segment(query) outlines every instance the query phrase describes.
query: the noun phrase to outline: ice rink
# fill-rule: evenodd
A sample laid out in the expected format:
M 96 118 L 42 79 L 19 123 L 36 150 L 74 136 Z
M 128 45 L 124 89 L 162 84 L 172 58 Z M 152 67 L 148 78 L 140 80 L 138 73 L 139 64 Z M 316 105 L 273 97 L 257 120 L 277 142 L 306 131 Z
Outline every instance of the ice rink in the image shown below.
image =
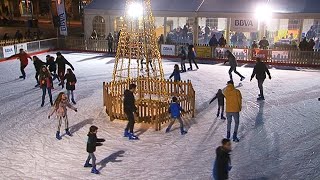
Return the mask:
M 220 145 L 221 139 L 226 136 L 226 122 L 215 118 L 217 110 L 217 102 L 208 104 L 219 88 L 224 88 L 229 77 L 227 72 L 230 67 L 219 64 L 200 64 L 199 71 L 190 71 L 181 75 L 183 80 L 191 79 L 196 92 L 196 100 L 197 110 L 195 119 L 185 118 L 188 134 L 182 137 L 178 130 L 178 123 L 174 125 L 175 130 L 167 134 L 163 130 L 155 132 L 153 128 L 145 124 L 138 124 L 135 129 L 141 140 L 137 141 L 130 141 L 122 136 L 126 122 L 120 121 L 110 122 L 102 105 L 102 82 L 111 80 L 114 62 L 114 58 L 99 54 L 64 52 L 64 56 L 73 64 L 78 81 L 75 93 L 77 103 L 78 113 L 68 110 L 69 122 L 74 137 L 63 136 L 62 140 L 58 141 L 55 137 L 57 120 L 53 118 L 47 119 L 50 108 L 47 96 L 45 107 L 40 108 L 42 91 L 38 88 L 33 88 L 36 83 L 34 66 L 30 60 L 27 69 L 27 80 L 20 80 L 19 61 L 15 60 L 0 63 L 0 129 L 1 133 L 0 150 L 0 171 L 1 179 L 27 180 L 32 179 L 48 180 L 57 179 L 79 180 L 83 179 L 120 180 L 209 180 L 212 172 L 212 164 L 215 157 L 215 148 Z M 258 91 L 256 80 L 249 81 L 253 66 L 242 66 L 237 70 L 248 78 L 240 85 L 238 77 L 234 76 L 235 82 L 243 96 L 243 110 L 241 114 L 239 133 L 240 143 L 233 143 L 232 162 L 233 168 L 230 172 L 230 179 L 235 180 L 320 180 L 320 115 L 318 98 L 320 97 L 320 71 L 291 68 L 287 70 L 276 68 L 271 69 L 273 80 L 265 80 L 265 102 L 256 102 Z M 86 144 L 88 129 L 93 124 L 99 127 L 98 137 L 107 139 L 103 147 L 97 147 L 96 154 L 100 175 L 91 174 L 90 169 L 82 168 L 86 158 Z M 176 62 L 163 60 L 166 79 L 170 76 Z M 53 96 L 54 100 L 61 89 L 55 81 Z M 40 54 L 40 59 L 45 60 L 46 54 Z

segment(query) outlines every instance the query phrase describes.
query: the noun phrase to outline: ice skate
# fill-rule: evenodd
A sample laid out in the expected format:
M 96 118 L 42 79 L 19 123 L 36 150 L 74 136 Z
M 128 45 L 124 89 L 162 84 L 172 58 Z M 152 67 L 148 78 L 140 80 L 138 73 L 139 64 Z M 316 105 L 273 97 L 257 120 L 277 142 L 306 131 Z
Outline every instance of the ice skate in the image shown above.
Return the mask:
M 262 96 L 260 96 L 260 97 L 256 99 L 259 101 L 264 101 L 266 99 Z
M 227 119 L 223 116 L 221 116 L 221 120 L 225 120 Z
M 100 173 L 94 166 L 91 171 L 91 173 L 96 174 L 100 174 Z
M 40 86 L 40 84 L 36 84 L 35 87 L 36 88 Z
M 241 77 L 240 81 L 246 80 L 245 79 L 245 77 Z
M 124 137 L 129 137 L 129 133 L 130 134 L 127 129 L 126 131 L 125 129 L 124 133 Z
M 91 166 L 93 165 L 87 162 L 84 164 L 85 169 L 86 168 L 89 167 L 93 167 Z
M 19 76 L 19 79 L 24 79 L 24 76 Z
M 132 133 L 129 133 L 129 140 L 139 140 L 139 138 Z
M 181 135 L 183 135 L 187 134 L 187 131 L 181 131 Z
M 58 130 L 56 133 L 56 139 L 61 140 L 62 139 L 60 135 L 60 132 Z
M 170 129 L 168 127 L 165 132 L 168 133 L 170 132 Z
M 239 142 L 239 138 L 237 137 L 237 133 L 234 133 L 233 136 L 233 142 Z
M 76 103 L 74 99 L 71 100 L 74 105 L 76 105 Z
M 41 105 L 42 108 L 44 106 L 44 102 L 42 102 Z
M 68 136 L 72 136 L 71 131 L 70 133 L 69 129 L 66 129 L 66 133 Z

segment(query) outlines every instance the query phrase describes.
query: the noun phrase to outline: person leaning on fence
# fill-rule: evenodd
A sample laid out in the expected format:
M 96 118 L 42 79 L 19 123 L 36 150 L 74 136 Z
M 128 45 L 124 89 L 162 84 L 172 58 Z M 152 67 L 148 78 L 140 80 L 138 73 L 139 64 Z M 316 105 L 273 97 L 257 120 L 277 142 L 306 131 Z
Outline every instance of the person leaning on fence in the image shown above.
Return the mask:
M 263 37 L 262 41 L 261 39 L 259 43 L 260 49 L 268 49 L 269 45 L 269 43 L 267 39 L 265 38 L 267 37 Z
M 224 35 L 222 34 L 219 40 L 219 46 L 221 47 L 225 47 L 227 43 L 225 37 L 224 39 Z
M 185 62 L 187 58 L 187 53 L 184 47 L 185 46 L 181 46 L 181 50 L 179 55 L 181 62 L 181 71 L 182 73 L 187 71 L 186 70 Z
M 184 126 L 181 116 L 181 111 L 184 112 L 184 111 L 180 105 L 177 101 L 178 101 L 176 97 L 173 97 L 169 107 L 169 112 L 171 115 L 172 120 L 166 130 L 166 133 L 169 133 L 176 119 L 177 120 L 178 120 L 180 124 L 180 131 L 181 135 L 183 135 L 187 133 L 188 132 L 184 130 Z
M 108 52 L 111 53 L 113 52 L 113 45 L 114 39 L 111 33 L 109 33 L 108 37 L 107 35 L 108 48 Z

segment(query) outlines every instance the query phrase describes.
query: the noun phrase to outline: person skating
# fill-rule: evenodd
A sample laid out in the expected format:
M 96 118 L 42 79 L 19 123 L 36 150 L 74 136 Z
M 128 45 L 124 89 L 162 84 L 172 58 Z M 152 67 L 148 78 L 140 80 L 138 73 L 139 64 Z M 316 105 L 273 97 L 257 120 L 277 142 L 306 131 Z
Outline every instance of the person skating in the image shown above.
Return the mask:
M 260 58 L 257 58 L 256 60 L 257 62 L 255 66 L 254 65 L 253 73 L 252 73 L 250 81 L 252 81 L 252 80 L 255 76 L 258 82 L 258 86 L 260 93 L 258 98 L 256 99 L 259 100 L 265 100 L 264 96 L 263 85 L 264 82 L 266 78 L 266 73 L 268 74 L 269 78 L 270 79 L 271 79 L 271 75 L 266 65 L 262 62 Z
M 33 62 L 36 72 L 35 77 L 37 84 L 34 86 L 37 87 L 40 85 L 39 81 L 39 77 L 41 69 L 45 64 L 46 66 L 46 63 L 45 63 L 38 58 L 37 56 L 33 56 Z
M 28 59 L 32 60 L 31 56 L 26 53 L 23 49 L 20 49 L 18 54 L 13 55 L 5 59 L 7 59 L 7 60 L 11 58 L 18 58 L 20 61 L 20 69 L 22 76 L 18 77 L 21 79 L 21 78 L 25 79 L 26 78 L 26 74 L 24 70 L 27 67 L 28 63 Z
M 226 52 L 228 60 L 224 62 L 224 64 L 228 62 L 229 62 L 230 67 L 229 72 L 230 80 L 233 81 L 232 72 L 233 72 L 239 76 L 240 76 L 241 79 L 239 80 L 242 81 L 246 78 L 240 74 L 236 69 L 237 65 L 237 61 L 234 55 L 228 50 Z
M 229 177 L 229 172 L 232 168 L 231 163 L 230 153 L 232 150 L 232 148 L 231 143 L 229 139 L 223 139 L 221 143 L 222 143 L 222 146 L 219 146 L 216 150 L 216 158 L 213 167 L 213 176 L 214 180 L 227 180 Z
M 69 126 L 67 112 L 67 107 L 77 112 L 77 108 L 76 108 L 70 104 L 66 95 L 64 94 L 66 93 L 60 92 L 58 96 L 54 103 L 52 110 L 49 115 L 48 118 L 50 119 L 51 116 L 55 113 L 58 120 L 58 125 L 56 134 L 56 138 L 59 140 L 61 140 L 62 139 L 60 135 L 60 130 L 62 122 L 63 119 L 65 123 L 65 130 L 67 135 L 72 136 L 71 132 L 69 130 Z
M 177 120 L 178 120 L 180 124 L 180 132 L 182 136 L 188 132 L 184 130 L 184 125 L 181 116 L 181 111 L 184 112 L 184 111 L 178 102 L 177 103 L 178 99 L 175 97 L 173 97 L 169 107 L 169 112 L 171 115 L 172 120 L 171 121 L 169 125 L 166 130 L 166 133 L 169 133 L 176 119 Z
M 232 118 L 234 118 L 235 124 L 233 136 L 233 141 L 238 142 L 239 142 L 239 140 L 237 136 L 239 125 L 240 112 L 242 108 L 242 96 L 240 91 L 234 87 L 234 85 L 233 81 L 228 81 L 227 86 L 225 89 L 224 94 L 224 95 L 226 99 L 226 107 L 227 127 L 227 138 L 230 139 L 230 134 L 231 128 Z
M 70 100 L 70 94 L 71 96 L 71 101 L 73 104 L 77 104 L 76 103 L 74 99 L 74 95 L 75 85 L 77 82 L 76 76 L 75 75 L 71 69 L 69 68 L 68 67 L 67 72 L 65 76 L 66 82 L 66 86 L 68 98 L 69 102 Z
M 41 71 L 40 69 L 39 82 L 40 87 L 42 90 L 42 100 L 41 107 L 43 107 L 45 102 L 46 91 L 47 92 L 48 92 L 49 97 L 51 106 L 53 105 L 52 96 L 51 90 L 53 89 L 53 83 L 51 75 L 46 66 L 42 66 Z
M 108 37 L 107 35 L 108 48 L 108 52 L 111 53 L 113 52 L 113 45 L 114 39 L 111 33 L 109 33 Z
M 180 65 L 176 64 L 174 66 L 174 70 L 172 74 L 171 74 L 169 78 L 170 80 L 173 76 L 174 77 L 174 81 L 177 82 L 181 81 L 180 71 L 179 66 Z
M 103 145 L 102 142 L 106 142 L 104 141 L 106 140 L 97 138 L 97 133 L 98 127 L 97 127 L 93 125 L 93 126 L 90 127 L 88 135 L 87 135 L 88 137 L 86 151 L 88 152 L 88 156 L 86 161 L 84 165 L 84 167 L 91 167 L 91 173 L 97 174 L 101 173 L 96 169 L 96 158 L 94 154 L 95 151 L 97 146 L 101 146 Z M 92 164 L 90 164 L 90 159 L 92 162 Z
M 136 136 L 135 136 L 133 131 L 134 129 L 135 120 L 134 117 L 134 113 L 137 113 L 137 108 L 135 105 L 135 99 L 134 94 L 136 90 L 136 85 L 134 84 L 130 84 L 129 87 L 129 89 L 125 90 L 124 95 L 124 111 L 129 121 L 125 129 L 124 136 L 129 138 L 129 140 L 136 140 L 140 139 Z
M 187 53 L 184 47 L 182 45 L 181 50 L 179 56 L 181 60 L 181 72 L 186 72 L 185 60 L 187 59 Z
M 190 66 L 191 67 L 187 69 L 189 70 L 193 70 L 192 66 L 192 62 L 194 63 L 197 69 L 199 69 L 199 68 L 195 60 L 196 56 L 196 54 L 195 50 L 194 45 L 188 45 L 188 57 Z
M 57 55 L 56 62 L 57 66 L 58 64 L 58 74 L 61 82 L 60 82 L 59 86 L 61 85 L 63 89 L 64 87 L 64 79 L 66 67 L 66 65 L 70 66 L 70 67 L 74 72 L 74 68 L 71 63 L 67 61 L 63 55 L 62 56 L 61 52 L 57 52 L 56 55 Z
M 227 119 L 224 116 L 224 101 L 225 95 L 224 97 L 223 93 L 221 89 L 219 89 L 215 96 L 209 103 L 210 104 L 216 99 L 218 99 L 218 108 L 217 117 L 219 117 L 220 113 L 220 109 L 221 111 L 221 119 L 223 120 Z
M 58 80 L 60 83 L 60 79 L 56 72 L 57 69 L 56 64 L 54 57 L 53 57 L 49 55 L 47 55 L 46 58 L 46 64 L 49 69 L 49 71 L 53 77 L 53 82 L 55 79 L 59 79 Z

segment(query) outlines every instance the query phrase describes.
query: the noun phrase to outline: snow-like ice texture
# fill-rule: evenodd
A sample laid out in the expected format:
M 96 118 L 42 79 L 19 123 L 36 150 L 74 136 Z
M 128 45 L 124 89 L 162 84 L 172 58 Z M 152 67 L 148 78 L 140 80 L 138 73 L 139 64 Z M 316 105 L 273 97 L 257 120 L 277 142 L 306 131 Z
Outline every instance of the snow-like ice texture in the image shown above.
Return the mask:
M 0 179 L 71 179 L 116 179 L 153 180 L 193 179 L 206 180 L 210 179 L 213 161 L 215 157 L 215 150 L 226 133 L 226 122 L 215 118 L 217 107 L 217 101 L 209 106 L 208 103 L 219 88 L 225 87 L 228 77 L 228 66 L 200 64 L 200 70 L 182 74 L 182 79 L 191 79 L 196 91 L 197 116 L 193 119 L 185 119 L 189 133 L 183 137 L 178 133 L 178 122 L 171 133 L 165 134 L 163 130 L 155 132 L 153 128 L 145 124 L 140 124 L 135 127 L 141 141 L 130 141 L 122 137 L 126 122 L 120 121 L 110 122 L 102 105 L 102 81 L 111 81 L 114 59 L 101 54 L 91 54 L 64 52 L 65 57 L 75 66 L 75 73 L 78 78 L 75 94 L 79 113 L 69 110 L 69 120 L 73 137 L 64 136 L 60 141 L 55 139 L 57 120 L 47 118 L 50 108 L 47 100 L 45 107 L 40 108 L 42 91 L 34 86 L 36 82 L 34 78 L 35 71 L 32 63 L 26 68 L 27 80 L 16 79 L 20 75 L 19 66 L 19 61 L 9 61 L 0 63 L 0 126 L 1 135 L 0 148 Z M 279 179 L 292 180 L 313 180 L 320 179 L 319 167 L 320 163 L 320 130 L 319 105 L 320 73 L 314 70 L 293 69 L 289 70 L 271 69 L 273 79 L 265 81 L 265 103 L 256 102 L 258 91 L 256 80 L 249 82 L 252 67 L 239 67 L 238 71 L 247 77 L 239 88 L 243 95 L 243 109 L 241 116 L 239 133 L 240 143 L 233 143 L 232 162 L 233 168 L 230 174 L 230 179 L 237 180 L 275 180 Z M 87 156 L 86 149 L 87 131 L 92 124 L 99 126 L 98 137 L 107 139 L 103 147 L 98 147 L 96 152 L 98 167 L 101 171 L 101 175 L 90 174 L 90 170 L 82 167 Z M 164 67 L 167 78 L 172 71 L 175 62 L 164 60 Z M 55 81 L 54 99 L 61 90 Z M 44 60 L 46 53 L 38 56 Z M 236 86 L 239 79 L 235 74 Z

